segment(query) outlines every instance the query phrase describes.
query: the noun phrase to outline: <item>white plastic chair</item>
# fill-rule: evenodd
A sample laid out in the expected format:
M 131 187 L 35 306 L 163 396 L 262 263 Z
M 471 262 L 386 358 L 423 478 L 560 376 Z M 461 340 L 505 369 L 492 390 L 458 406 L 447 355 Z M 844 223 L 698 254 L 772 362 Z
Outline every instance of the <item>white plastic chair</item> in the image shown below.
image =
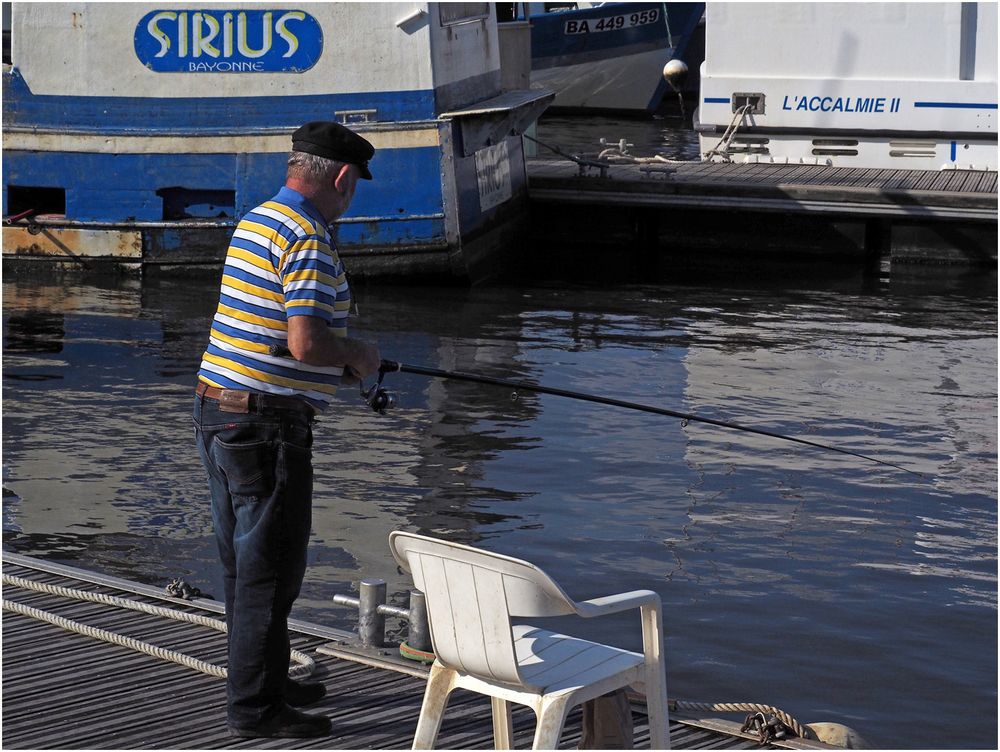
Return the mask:
M 654 591 L 642 590 L 575 602 L 549 577 L 529 562 L 467 546 L 397 530 L 390 534 L 390 547 L 397 562 L 412 574 L 415 586 L 425 594 L 432 643 L 436 658 L 431 668 L 412 749 L 433 749 L 450 693 L 458 687 L 491 696 L 495 749 L 512 749 L 511 701 L 534 709 L 537 721 L 532 749 L 556 749 L 568 711 L 577 705 L 611 691 L 634 684 L 645 685 L 652 749 L 669 749 L 668 717 L 660 598 Z M 640 609 L 644 651 L 640 654 L 521 624 L 512 624 L 511 617 L 547 617 L 573 615 L 589 618 L 635 608 Z

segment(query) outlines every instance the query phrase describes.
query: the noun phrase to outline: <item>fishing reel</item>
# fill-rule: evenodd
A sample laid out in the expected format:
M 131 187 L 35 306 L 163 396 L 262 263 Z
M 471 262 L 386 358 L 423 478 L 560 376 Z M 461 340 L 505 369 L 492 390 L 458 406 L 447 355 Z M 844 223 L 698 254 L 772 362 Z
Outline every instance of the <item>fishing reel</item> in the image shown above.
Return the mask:
M 359 382 L 361 396 L 365 403 L 375 412 L 381 415 L 385 414 L 387 410 L 396 406 L 397 400 L 396 395 L 382 387 L 385 370 L 380 368 L 377 380 L 372 386 L 366 389 L 363 382 Z

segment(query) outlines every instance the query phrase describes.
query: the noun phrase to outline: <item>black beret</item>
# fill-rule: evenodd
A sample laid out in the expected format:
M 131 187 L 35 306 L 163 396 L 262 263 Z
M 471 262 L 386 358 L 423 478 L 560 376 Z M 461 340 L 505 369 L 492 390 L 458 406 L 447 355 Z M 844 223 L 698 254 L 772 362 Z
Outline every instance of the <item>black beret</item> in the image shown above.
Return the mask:
M 298 128 L 292 135 L 292 151 L 305 152 L 329 159 L 356 165 L 360 168 L 362 178 L 371 180 L 372 176 L 367 164 L 374 154 L 375 148 L 365 139 L 337 122 L 312 121 Z

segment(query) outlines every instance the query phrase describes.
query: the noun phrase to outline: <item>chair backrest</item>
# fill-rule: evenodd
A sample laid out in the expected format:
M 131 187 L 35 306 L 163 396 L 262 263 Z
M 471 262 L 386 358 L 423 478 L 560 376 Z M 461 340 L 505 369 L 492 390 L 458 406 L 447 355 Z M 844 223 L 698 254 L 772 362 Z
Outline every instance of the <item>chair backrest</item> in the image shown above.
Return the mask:
M 542 571 L 528 562 L 464 545 L 402 531 L 390 533 L 390 547 L 396 561 L 413 576 L 415 586 L 425 595 L 432 642 L 437 659 L 446 666 L 474 675 L 512 684 L 523 684 L 518 670 L 511 627 L 511 617 L 548 617 L 575 613 L 573 603 L 558 585 Z

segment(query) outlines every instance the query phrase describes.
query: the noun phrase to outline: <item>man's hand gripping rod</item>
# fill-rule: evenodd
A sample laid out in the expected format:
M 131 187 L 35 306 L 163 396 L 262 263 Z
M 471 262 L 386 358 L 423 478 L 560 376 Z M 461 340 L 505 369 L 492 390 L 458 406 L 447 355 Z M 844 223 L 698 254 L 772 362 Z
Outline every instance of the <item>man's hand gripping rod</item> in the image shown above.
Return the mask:
M 385 373 L 391 370 L 398 370 L 398 368 L 388 368 L 387 363 L 394 366 L 399 365 L 383 360 L 378 372 L 377 381 L 370 387 L 366 389 L 362 378 L 358 379 L 361 396 L 364 402 L 376 412 L 384 415 L 387 409 L 394 407 L 396 403 L 395 395 L 381 387 Z M 294 358 L 288 347 L 281 345 L 270 345 L 268 349 L 268 354 L 274 357 Z

